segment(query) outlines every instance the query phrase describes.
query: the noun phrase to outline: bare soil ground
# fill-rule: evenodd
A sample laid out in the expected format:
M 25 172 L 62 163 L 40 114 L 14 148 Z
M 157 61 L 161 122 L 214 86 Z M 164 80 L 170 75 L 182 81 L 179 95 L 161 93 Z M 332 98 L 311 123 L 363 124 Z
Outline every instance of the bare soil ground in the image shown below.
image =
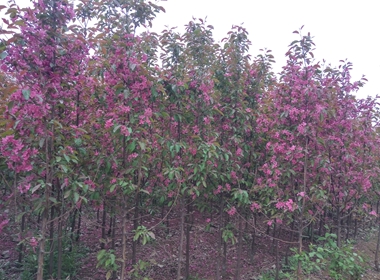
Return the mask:
M 150 263 L 149 267 L 141 274 L 155 280 L 169 280 L 176 279 L 176 275 L 178 256 L 179 232 L 179 217 L 174 213 L 170 217 L 169 228 L 161 224 L 154 228 L 156 240 L 144 246 L 139 244 L 137 258 Z M 216 227 L 210 227 L 209 231 L 205 230 L 207 217 L 200 213 L 194 213 L 194 225 L 192 229 L 190 246 L 191 250 L 190 269 L 193 280 L 208 280 L 215 279 L 216 258 L 217 254 L 216 248 L 217 234 Z M 256 251 L 252 260 L 250 253 L 249 234 L 244 238 L 242 262 L 241 279 L 254 280 L 262 279 L 260 275 L 265 272 L 274 268 L 275 258 L 272 245 L 273 241 L 270 237 L 260 234 L 256 234 Z M 106 271 L 96 268 L 97 261 L 96 257 L 100 247 L 101 228 L 95 219 L 83 219 L 82 232 L 80 242 L 89 249 L 88 255 L 82 261 L 81 268 L 79 274 L 70 280 L 104 280 Z M 18 230 L 16 226 L 9 225 L 1 234 L 0 239 L 0 280 L 20 280 L 21 267 L 17 265 L 17 258 L 18 254 L 15 249 L 18 242 L 17 234 Z M 364 258 L 367 271 L 361 279 L 380 279 L 380 273 L 374 270 L 374 256 L 376 248 L 377 232 L 369 229 L 360 233 L 354 249 Z M 226 262 L 226 274 L 224 279 L 233 279 L 236 268 L 236 255 L 237 245 L 229 243 Z M 147 216 L 142 223 L 149 228 L 159 223 L 160 219 Z M 116 236 L 116 255 L 121 256 L 121 230 L 118 230 Z M 320 279 L 330 279 L 326 276 L 317 275 L 308 279 L 315 280 Z M 284 258 L 285 244 L 280 245 L 281 258 Z M 132 235 L 129 235 L 128 254 L 130 255 Z M 262 230 L 267 229 L 263 223 Z M 132 222 L 128 227 L 132 228 Z M 128 269 L 132 269 L 130 263 Z

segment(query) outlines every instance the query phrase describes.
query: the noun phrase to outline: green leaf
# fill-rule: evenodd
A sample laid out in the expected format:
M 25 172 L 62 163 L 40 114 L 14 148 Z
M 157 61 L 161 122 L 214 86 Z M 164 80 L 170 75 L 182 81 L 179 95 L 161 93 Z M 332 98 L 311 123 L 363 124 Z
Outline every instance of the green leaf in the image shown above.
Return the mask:
M 32 188 L 31 192 L 33 193 L 37 191 L 41 186 L 41 184 L 37 184 L 34 188 Z
M 136 142 L 134 141 L 128 145 L 128 149 L 131 153 L 132 152 L 134 151 L 136 146 Z
M 139 144 L 142 151 L 145 151 L 146 145 L 144 142 L 139 141 Z
M 67 173 L 68 169 L 66 165 L 60 165 L 62 169 L 65 173 Z
M 80 196 L 76 191 L 74 194 L 74 201 L 75 203 L 78 202 L 78 201 L 80 197 Z
M 122 126 L 120 125 L 116 125 L 113 130 L 113 134 L 114 133 Z
M 0 59 L 4 59 L 8 54 L 6 51 L 3 51 L 0 55 Z
M 63 154 L 64 157 L 67 162 L 70 162 L 70 158 L 65 154 Z
M 25 213 L 26 215 L 26 212 L 22 212 L 18 214 L 16 218 L 16 222 L 17 222 L 21 221 L 21 217 L 22 218 Z
M 24 100 L 28 100 L 30 97 L 30 90 L 28 89 L 23 89 L 22 91 L 23 97 L 26 99 Z
M 69 190 L 64 193 L 64 197 L 65 199 L 69 197 L 71 194 L 71 190 Z
M 80 138 L 76 138 L 74 141 L 77 146 L 81 145 L 82 144 L 82 140 Z

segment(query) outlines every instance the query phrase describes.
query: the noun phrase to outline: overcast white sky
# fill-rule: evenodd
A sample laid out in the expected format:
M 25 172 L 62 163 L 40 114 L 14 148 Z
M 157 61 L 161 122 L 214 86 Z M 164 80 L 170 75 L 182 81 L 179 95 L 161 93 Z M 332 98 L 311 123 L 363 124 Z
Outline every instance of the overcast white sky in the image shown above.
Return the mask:
M 160 13 L 153 23 L 154 31 L 159 32 L 164 29 L 166 24 L 170 27 L 178 26 L 179 31 L 183 31 L 183 26 L 195 17 L 204 19 L 207 15 L 207 22 L 214 26 L 214 36 L 217 42 L 221 40 L 233 26 L 243 24 L 249 33 L 249 37 L 252 43 L 251 52 L 252 56 L 256 56 L 262 48 L 272 49 L 276 61 L 274 71 L 279 72 L 285 63 L 285 54 L 291 42 L 299 38 L 297 34 L 291 33 L 304 25 L 303 32 L 306 36 L 309 31 L 314 38 L 316 46 L 314 53 L 318 61 L 323 59 L 335 66 L 339 66 L 339 60 L 347 59 L 353 63 L 352 79 L 359 80 L 364 73 L 369 82 L 359 91 L 358 96 L 362 97 L 380 95 L 380 40 L 379 33 L 380 23 L 379 8 L 380 2 L 375 0 L 248 0 L 167 0 L 158 3 L 166 9 L 166 13 Z M 21 6 L 28 5 L 29 0 L 15 0 Z
M 207 15 L 207 22 L 215 27 L 214 34 L 216 41 L 220 41 L 234 25 L 238 25 L 242 23 L 249 33 L 249 37 L 252 43 L 251 50 L 252 56 L 258 55 L 260 49 L 266 48 L 272 50 L 276 61 L 275 72 L 279 72 L 285 63 L 285 54 L 291 42 L 299 38 L 297 34 L 291 33 L 304 25 L 303 31 L 305 35 L 310 32 L 316 46 L 314 53 L 318 61 L 323 59 L 335 66 L 339 66 L 339 60 L 348 59 L 353 65 L 352 77 L 357 81 L 364 74 L 369 82 L 359 91 L 358 96 L 362 97 L 380 95 L 380 39 L 379 35 L 380 23 L 379 8 L 380 2 L 373 0 L 364 0 L 360 1 L 346 0 L 237 0 L 230 1 L 224 0 L 169 0 L 158 3 L 166 9 L 166 13 L 158 15 L 153 24 L 154 29 L 158 31 L 163 30 L 165 25 L 174 26 L 181 28 L 194 17 L 204 19 Z

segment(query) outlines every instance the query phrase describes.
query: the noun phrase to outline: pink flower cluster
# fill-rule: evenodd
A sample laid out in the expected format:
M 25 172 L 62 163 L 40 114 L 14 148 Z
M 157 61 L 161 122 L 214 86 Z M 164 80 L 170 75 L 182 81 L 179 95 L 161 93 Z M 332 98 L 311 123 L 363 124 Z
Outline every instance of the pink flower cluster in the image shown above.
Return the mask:
M 235 215 L 237 211 L 235 207 L 236 206 L 234 206 L 230 208 L 227 212 L 229 216 L 231 216 Z
M 284 202 L 277 202 L 276 207 L 278 209 L 284 209 L 292 212 L 297 209 L 297 204 L 292 201 L 294 200 L 290 199 L 288 201 Z
M 8 168 L 15 170 L 18 173 L 24 171 L 31 171 L 33 168 L 31 160 L 38 153 L 36 149 L 30 148 L 26 148 L 21 141 L 14 138 L 14 135 L 10 135 L 2 138 L 0 146 L 0 152 L 3 156 L 8 158 Z
M 261 207 L 258 203 L 254 202 L 253 202 L 250 207 L 251 211 L 254 212 L 255 210 L 259 210 Z

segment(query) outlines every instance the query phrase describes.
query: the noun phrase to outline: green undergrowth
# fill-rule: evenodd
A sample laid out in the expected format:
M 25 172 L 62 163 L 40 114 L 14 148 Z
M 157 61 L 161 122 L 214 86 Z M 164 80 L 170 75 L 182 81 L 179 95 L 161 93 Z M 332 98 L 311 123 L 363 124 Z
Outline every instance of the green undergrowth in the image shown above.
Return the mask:
M 279 272 L 279 279 L 297 279 L 297 272 L 298 262 L 300 262 L 304 279 L 315 279 L 316 275 L 321 276 L 319 275 L 329 276 L 330 279 L 339 280 L 343 279 L 350 280 L 360 279 L 366 269 L 366 265 L 362 256 L 355 252 L 352 241 L 348 241 L 338 248 L 336 240 L 337 238 L 336 234 L 326 233 L 325 237 L 319 237 L 316 244 L 310 244 L 308 250 L 299 254 L 296 247 L 291 249 L 294 254 L 289 258 L 288 265 L 283 264 L 282 268 Z M 261 280 L 268 280 L 275 279 L 276 270 L 272 269 L 261 275 Z
M 74 280 L 76 276 L 81 268 L 83 261 L 87 255 L 89 251 L 87 247 L 80 245 L 73 245 L 72 250 L 70 250 L 70 244 L 71 240 L 67 237 L 62 243 L 63 252 L 62 253 L 62 279 L 70 279 Z M 29 254 L 26 255 L 23 262 L 23 270 L 21 274 L 21 280 L 28 280 L 36 278 L 37 269 L 38 265 L 37 260 L 37 252 L 29 251 Z M 55 243 L 53 249 L 54 250 L 53 259 L 52 263 L 54 264 L 53 270 L 51 275 L 48 274 L 49 268 L 49 262 L 50 254 L 46 253 L 44 257 L 44 279 L 57 279 L 57 271 L 58 255 L 57 246 Z M 50 248 L 50 243 L 48 243 L 46 248 Z

